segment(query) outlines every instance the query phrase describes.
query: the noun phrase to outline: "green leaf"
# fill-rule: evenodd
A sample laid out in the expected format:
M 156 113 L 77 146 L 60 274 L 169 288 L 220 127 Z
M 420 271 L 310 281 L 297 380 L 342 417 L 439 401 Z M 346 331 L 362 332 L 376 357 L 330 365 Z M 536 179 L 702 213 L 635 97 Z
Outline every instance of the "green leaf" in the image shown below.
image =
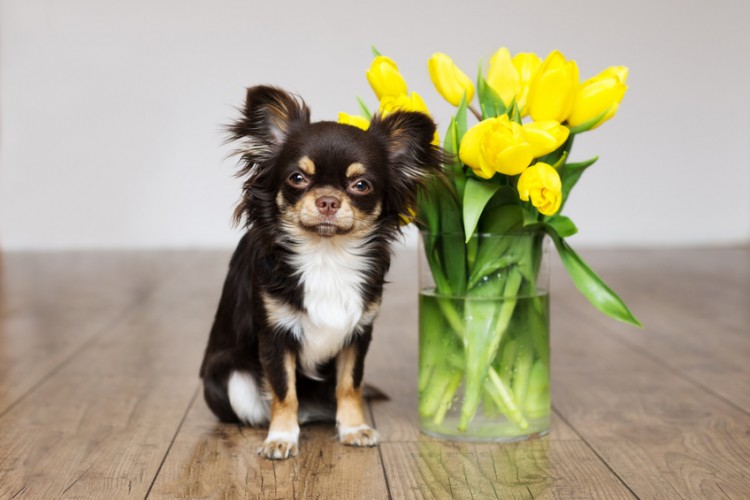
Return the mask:
M 514 99 L 508 107 L 510 111 L 510 119 L 520 125 L 522 125 L 522 119 L 521 115 L 520 110 L 514 97 Z
M 371 47 L 373 54 L 375 57 L 380 56 L 382 55 L 373 44 Z
M 570 237 L 578 232 L 578 230 L 576 226 L 571 219 L 565 216 L 561 215 L 555 215 L 545 222 L 562 238 Z
M 555 167 L 558 171 L 560 169 L 561 161 L 565 161 L 568 156 L 573 144 L 574 136 L 571 134 L 562 146 L 561 146 L 556 150 L 542 157 L 537 159 L 537 162 L 543 162 Z
M 460 295 L 465 292 L 467 279 L 466 264 L 466 246 L 462 237 L 463 233 L 462 218 L 460 205 L 450 184 L 443 176 L 436 176 L 427 188 L 427 193 L 421 196 L 419 205 L 420 211 L 420 216 L 425 215 L 429 233 L 425 237 L 425 249 L 433 276 L 439 293 Z
M 485 211 L 487 213 L 492 209 L 501 205 L 516 204 L 519 202 L 517 190 L 516 188 L 506 185 L 501 185 L 501 186 L 492 198 L 487 204 Z M 481 228 L 481 232 L 496 232 L 490 229 Z M 489 219 L 491 217 L 485 217 L 480 223 L 480 225 L 484 223 L 485 219 Z
M 361 111 L 363 116 L 369 120 L 373 119 L 372 118 L 372 114 L 365 103 L 364 102 L 360 97 L 356 97 Z
M 467 178 L 463 199 L 463 218 L 466 243 L 468 243 L 474 233 L 481 215 L 486 205 L 500 187 L 499 183 L 488 180 L 481 181 L 473 178 Z
M 551 226 L 547 225 L 548 233 L 552 238 L 565 268 L 576 286 L 589 301 L 593 305 L 606 315 L 612 318 L 635 326 L 642 327 L 641 323 L 637 320 L 620 297 L 603 282 L 599 277 L 564 240 Z
M 457 111 L 455 116 L 456 130 L 456 145 L 460 145 L 462 139 L 467 130 L 467 107 L 466 94 L 464 94 L 457 108 Z M 458 153 L 458 146 L 456 149 L 456 153 Z
M 504 234 L 512 231 L 521 227 L 523 220 L 523 214 L 524 210 L 521 206 L 513 204 L 506 204 L 486 209 L 484 217 L 482 219 L 481 229 L 483 233 Z
M 477 81 L 477 93 L 482 113 L 484 119 L 496 117 L 506 113 L 507 109 L 504 103 L 498 94 L 492 89 L 484 78 L 482 72 L 481 64 L 480 63 Z
M 519 254 L 512 252 L 507 252 L 509 247 L 518 238 L 508 237 L 494 237 L 490 238 L 483 238 L 480 242 L 475 261 L 470 274 L 468 288 L 474 288 L 482 278 L 498 270 L 518 262 Z M 523 219 L 523 209 L 519 205 L 507 204 L 486 209 L 481 221 L 480 227 L 482 233 L 503 234 L 511 232 L 521 227 Z
M 609 112 L 609 108 L 603 112 L 599 115 L 592 119 L 588 121 L 573 127 L 569 127 L 571 135 L 580 133 L 585 132 L 591 129 L 598 124 L 605 115 Z
M 553 164 L 551 164 L 552 167 L 559 172 L 562 167 L 563 167 L 568 156 L 568 152 L 567 151 L 563 151 L 563 153 L 561 157 Z
M 455 118 L 452 118 L 445 136 L 444 143 L 444 151 L 451 157 L 451 161 L 446 163 L 445 165 L 455 186 L 459 199 L 462 199 L 466 181 L 466 176 L 458 156 L 458 151 L 460 142 L 457 137 L 457 124 Z
M 558 169 L 561 178 L 562 186 L 562 202 L 560 211 L 562 211 L 572 189 L 577 183 L 584 171 L 598 160 L 598 156 L 582 162 L 563 164 L 562 168 Z

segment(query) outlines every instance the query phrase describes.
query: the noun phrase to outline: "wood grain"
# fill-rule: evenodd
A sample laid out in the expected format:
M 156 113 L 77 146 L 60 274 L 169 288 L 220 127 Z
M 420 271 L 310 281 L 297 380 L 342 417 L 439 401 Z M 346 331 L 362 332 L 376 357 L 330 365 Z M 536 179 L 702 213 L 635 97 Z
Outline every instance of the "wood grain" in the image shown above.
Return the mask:
M 0 418 L 0 498 L 119 498 L 129 496 L 144 496 L 164 457 L 197 387 L 197 367 L 215 303 L 215 289 L 219 287 L 225 263 L 214 265 L 215 256 L 205 261 L 187 256 L 183 264 L 198 271 L 198 276 L 183 275 L 179 281 L 167 281 L 133 313 L 108 331 Z
M 660 360 L 661 364 L 730 401 L 750 415 L 750 371 L 746 365 L 750 355 L 748 336 L 750 329 L 750 250 L 739 248 L 717 251 L 693 250 L 663 251 L 633 250 L 626 257 L 622 252 L 592 253 L 591 263 L 608 275 L 613 286 L 628 294 L 628 302 L 648 327 L 638 331 L 616 323 L 607 324 L 607 329 L 644 355 Z M 575 300 L 565 307 L 574 307 L 582 314 L 588 314 L 588 305 Z M 630 262 L 626 270 L 619 267 L 618 258 Z
M 645 356 L 611 334 L 611 321 L 601 317 L 572 293 L 561 294 L 561 298 L 553 302 L 553 351 L 556 360 L 564 360 L 555 364 L 555 406 L 584 439 L 628 485 L 639 496 L 649 498 L 707 498 L 718 497 L 743 498 L 750 489 L 750 477 L 747 473 L 750 460 L 750 416 L 727 402 L 677 374 L 654 356 Z M 645 334 L 659 335 L 658 331 L 651 330 L 647 323 Z M 627 288 L 613 282 L 614 286 L 628 294 Z M 721 364 L 721 357 L 714 357 L 713 362 Z M 710 337 L 704 336 L 704 342 L 710 342 Z
M 391 400 L 370 402 L 368 412 L 383 441 L 378 449 L 354 449 L 338 444 L 332 424 L 302 427 L 299 457 L 283 463 L 259 459 L 255 453 L 266 431 L 219 424 L 201 400 L 197 371 L 228 260 L 229 252 L 103 252 L 0 255 L 0 498 L 581 498 L 747 498 L 750 487 L 750 351 L 750 247 L 723 249 L 582 251 L 588 262 L 622 295 L 647 327 L 641 331 L 608 320 L 584 302 L 558 264 L 553 267 L 552 331 L 553 419 L 551 435 L 534 441 L 504 445 L 439 442 L 419 434 L 416 415 L 417 331 L 415 251 L 400 250 L 396 257 L 366 367 L 365 380 L 388 394 Z
M 6 254 L 0 261 L 0 393 L 0 416 L 31 389 L 89 342 L 123 317 L 125 313 L 143 303 L 166 277 L 172 275 L 181 261 L 168 252 L 156 254 L 140 252 L 71 252 L 55 253 Z
M 387 490 L 378 448 L 355 448 L 342 445 L 337 441 L 334 424 L 319 424 L 302 426 L 299 444 L 300 456 L 284 461 L 273 461 L 260 458 L 256 452 L 266 436 L 266 430 L 219 423 L 200 398 L 193 405 L 182 429 L 170 451 L 149 498 L 229 498 L 308 499 L 387 497 Z
M 583 499 L 601 498 L 606 499 L 634 498 L 632 494 L 591 451 L 586 444 L 578 440 L 566 441 L 542 439 L 504 445 L 459 443 L 447 443 L 423 438 L 416 442 L 386 443 L 382 445 L 384 463 L 394 498 L 423 499 L 478 499 L 578 498 Z

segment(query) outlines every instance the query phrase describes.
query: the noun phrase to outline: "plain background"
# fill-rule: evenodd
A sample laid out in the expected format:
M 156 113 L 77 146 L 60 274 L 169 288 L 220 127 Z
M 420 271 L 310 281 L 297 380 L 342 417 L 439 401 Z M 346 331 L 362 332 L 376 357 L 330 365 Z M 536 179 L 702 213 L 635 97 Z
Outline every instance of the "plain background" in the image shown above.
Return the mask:
M 630 67 L 629 90 L 616 118 L 577 140 L 573 158 L 581 160 L 599 153 L 601 159 L 583 178 L 566 210 L 582 231 L 571 242 L 580 246 L 736 245 L 750 241 L 750 49 L 750 1 L 559 1 L 409 2 L 393 0 L 366 2 L 123 0 L 0 0 L 0 245 L 6 249 L 225 247 L 234 245 L 240 233 L 229 222 L 240 188 L 220 127 L 234 118 L 247 86 L 268 82 L 300 93 L 312 108 L 314 120 L 335 119 L 338 111 L 357 112 L 356 95 L 376 104 L 365 78 L 373 44 L 398 63 L 410 86 L 424 97 L 444 131 L 451 111 L 430 84 L 425 61 L 435 51 L 447 52 L 469 75 L 500 46 L 545 55 L 554 48 L 577 61 L 584 79 L 613 64 Z

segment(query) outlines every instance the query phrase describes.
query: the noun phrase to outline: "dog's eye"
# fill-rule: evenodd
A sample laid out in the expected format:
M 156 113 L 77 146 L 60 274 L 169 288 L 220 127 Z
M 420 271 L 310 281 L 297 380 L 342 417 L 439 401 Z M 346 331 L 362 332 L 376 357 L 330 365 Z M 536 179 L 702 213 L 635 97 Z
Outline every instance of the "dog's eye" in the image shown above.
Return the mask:
M 292 186 L 298 188 L 304 188 L 309 185 L 309 181 L 306 176 L 299 172 L 295 172 L 290 175 L 288 179 L 288 183 Z
M 351 183 L 350 189 L 358 194 L 369 194 L 372 190 L 372 185 L 367 181 L 363 179 L 358 179 Z

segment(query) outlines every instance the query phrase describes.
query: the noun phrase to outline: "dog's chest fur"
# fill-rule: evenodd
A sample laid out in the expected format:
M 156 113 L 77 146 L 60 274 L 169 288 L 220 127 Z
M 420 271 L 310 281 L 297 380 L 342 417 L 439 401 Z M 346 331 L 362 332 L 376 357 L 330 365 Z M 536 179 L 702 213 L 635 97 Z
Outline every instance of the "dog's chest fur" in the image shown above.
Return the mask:
M 330 239 L 316 238 L 307 240 L 295 246 L 291 261 L 303 290 L 303 310 L 285 319 L 279 318 L 300 342 L 301 347 L 298 357 L 302 369 L 308 376 L 315 377 L 317 365 L 333 358 L 348 340 L 359 328 L 373 322 L 375 310 L 364 303 L 362 292 L 366 277 L 365 272 L 370 264 L 359 239 Z

